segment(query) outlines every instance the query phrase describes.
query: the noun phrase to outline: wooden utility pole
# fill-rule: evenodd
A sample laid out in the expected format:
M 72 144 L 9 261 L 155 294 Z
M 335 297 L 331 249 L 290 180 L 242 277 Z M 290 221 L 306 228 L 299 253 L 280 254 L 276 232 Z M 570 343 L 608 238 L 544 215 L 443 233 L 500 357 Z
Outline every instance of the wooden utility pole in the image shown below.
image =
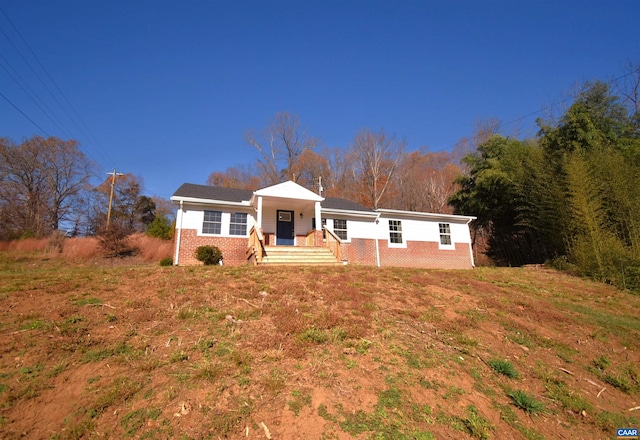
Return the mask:
M 107 175 L 111 175 L 112 177 L 111 187 L 110 192 L 110 196 L 108 210 L 106 227 L 107 231 L 109 229 L 112 206 L 112 205 L 114 193 L 115 181 L 117 176 L 124 176 L 124 174 L 122 173 L 117 173 L 115 167 L 112 172 L 107 173 Z

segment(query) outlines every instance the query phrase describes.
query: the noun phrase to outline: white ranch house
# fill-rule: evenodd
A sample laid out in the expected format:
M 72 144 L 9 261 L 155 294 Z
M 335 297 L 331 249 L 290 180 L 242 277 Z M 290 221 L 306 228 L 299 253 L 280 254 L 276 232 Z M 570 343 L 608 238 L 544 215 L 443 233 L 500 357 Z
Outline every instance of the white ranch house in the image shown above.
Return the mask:
M 194 258 L 196 248 L 203 245 L 216 245 L 222 252 L 224 265 L 255 264 L 351 264 L 432 268 L 473 268 L 474 264 L 469 225 L 475 217 L 382 209 L 374 210 L 344 199 L 323 197 L 291 181 L 254 191 L 184 183 L 170 198 L 177 206 L 174 265 L 202 264 Z

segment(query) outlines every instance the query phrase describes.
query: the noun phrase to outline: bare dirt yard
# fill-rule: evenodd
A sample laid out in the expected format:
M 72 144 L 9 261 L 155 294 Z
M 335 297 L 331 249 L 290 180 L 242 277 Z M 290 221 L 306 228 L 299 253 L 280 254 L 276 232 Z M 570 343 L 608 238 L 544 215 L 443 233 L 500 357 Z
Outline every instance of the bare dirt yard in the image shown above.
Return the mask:
M 85 262 L 33 252 L 1 251 L 0 260 L 0 438 L 7 439 L 430 439 L 434 438 L 555 439 L 616 439 L 616 428 L 640 426 L 640 296 L 543 268 L 482 268 L 466 271 L 396 269 L 355 266 L 337 267 L 161 267 L 156 263 L 92 259 Z

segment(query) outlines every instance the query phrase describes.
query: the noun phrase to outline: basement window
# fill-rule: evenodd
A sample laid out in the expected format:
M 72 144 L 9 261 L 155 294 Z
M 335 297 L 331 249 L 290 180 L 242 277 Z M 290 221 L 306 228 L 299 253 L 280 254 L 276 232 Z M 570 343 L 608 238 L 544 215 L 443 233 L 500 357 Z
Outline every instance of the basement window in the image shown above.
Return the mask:
M 230 223 L 230 228 L 229 235 L 236 235 L 245 236 L 247 232 L 247 213 L 235 213 L 231 214 Z
M 202 234 L 221 234 L 222 215 L 222 211 L 208 211 L 204 210 L 204 217 L 202 229 Z

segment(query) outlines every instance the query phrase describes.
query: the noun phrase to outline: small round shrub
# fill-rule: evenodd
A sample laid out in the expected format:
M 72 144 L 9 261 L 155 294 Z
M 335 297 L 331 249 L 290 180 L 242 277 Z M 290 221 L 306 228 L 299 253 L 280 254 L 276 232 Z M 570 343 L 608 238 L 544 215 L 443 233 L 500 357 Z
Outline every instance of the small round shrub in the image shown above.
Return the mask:
M 206 265 L 215 265 L 219 264 L 222 260 L 222 254 L 218 247 L 214 246 L 201 246 L 196 249 L 196 259 L 202 262 Z
M 164 267 L 165 266 L 171 266 L 173 265 L 173 261 L 172 257 L 166 257 L 162 259 L 161 259 L 159 264 Z

